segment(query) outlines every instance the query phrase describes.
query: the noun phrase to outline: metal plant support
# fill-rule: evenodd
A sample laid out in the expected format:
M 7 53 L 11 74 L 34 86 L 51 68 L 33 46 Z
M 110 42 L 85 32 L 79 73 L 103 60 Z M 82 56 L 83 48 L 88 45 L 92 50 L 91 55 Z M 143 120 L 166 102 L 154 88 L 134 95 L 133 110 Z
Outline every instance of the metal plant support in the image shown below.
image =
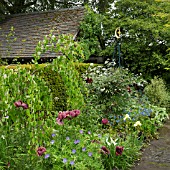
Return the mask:
M 118 29 L 117 27 L 115 31 L 116 43 L 114 47 L 113 58 L 113 62 L 115 59 L 116 65 L 118 62 L 118 67 L 124 66 L 123 65 L 123 61 L 121 55 L 121 36 L 120 27 L 118 27 Z

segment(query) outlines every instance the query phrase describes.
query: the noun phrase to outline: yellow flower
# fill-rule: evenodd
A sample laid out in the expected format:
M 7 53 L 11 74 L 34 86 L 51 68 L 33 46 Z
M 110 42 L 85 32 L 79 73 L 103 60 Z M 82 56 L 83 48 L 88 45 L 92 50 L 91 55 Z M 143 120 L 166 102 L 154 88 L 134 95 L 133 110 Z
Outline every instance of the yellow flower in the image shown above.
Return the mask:
M 127 113 L 124 118 L 124 122 L 126 119 L 131 119 L 129 115 Z
M 141 125 L 140 121 L 137 121 L 134 125 L 134 127 L 141 126 L 142 124 Z

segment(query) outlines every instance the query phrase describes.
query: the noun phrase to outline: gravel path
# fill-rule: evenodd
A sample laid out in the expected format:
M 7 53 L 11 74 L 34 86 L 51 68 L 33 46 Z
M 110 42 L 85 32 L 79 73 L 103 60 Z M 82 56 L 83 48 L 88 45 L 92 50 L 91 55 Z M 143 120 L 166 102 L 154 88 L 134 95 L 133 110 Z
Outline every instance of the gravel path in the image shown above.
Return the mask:
M 132 170 L 170 170 L 170 118 L 165 124 L 159 131 L 160 135 L 159 134 L 160 138 L 157 140 L 153 140 L 148 147 L 144 149 L 143 155 L 140 161 Z

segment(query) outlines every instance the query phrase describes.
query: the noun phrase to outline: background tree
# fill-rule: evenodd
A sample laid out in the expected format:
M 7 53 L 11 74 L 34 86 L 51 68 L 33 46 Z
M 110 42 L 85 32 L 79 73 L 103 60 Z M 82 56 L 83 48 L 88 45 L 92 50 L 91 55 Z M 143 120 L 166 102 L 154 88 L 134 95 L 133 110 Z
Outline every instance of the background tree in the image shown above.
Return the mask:
M 115 44 L 116 40 L 114 34 L 116 28 L 120 26 L 122 35 L 121 42 L 121 51 L 127 66 L 133 71 L 137 73 L 141 72 L 148 76 L 163 74 L 165 73 L 165 66 L 161 64 L 159 59 L 163 59 L 166 61 L 168 60 L 169 52 L 168 50 L 170 45 L 169 43 L 170 33 L 170 22 L 169 18 L 170 4 L 168 1 L 161 1 L 149 0 L 145 1 L 137 0 L 133 1 L 129 0 L 120 0 L 115 3 L 115 8 L 110 9 L 106 13 L 98 14 L 92 11 L 86 16 L 85 21 L 81 26 L 82 32 L 81 36 L 83 41 L 87 41 L 93 50 L 91 52 L 99 56 L 108 56 L 112 57 Z M 102 38 L 104 45 L 102 47 L 100 40 Z M 100 25 L 102 22 L 102 28 Z M 168 74 L 165 75 L 168 76 Z

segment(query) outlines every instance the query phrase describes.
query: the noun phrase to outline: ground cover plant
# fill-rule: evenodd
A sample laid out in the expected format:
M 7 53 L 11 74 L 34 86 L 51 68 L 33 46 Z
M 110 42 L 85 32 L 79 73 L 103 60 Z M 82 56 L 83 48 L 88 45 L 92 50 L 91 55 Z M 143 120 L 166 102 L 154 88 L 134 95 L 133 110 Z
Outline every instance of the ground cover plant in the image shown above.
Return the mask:
M 33 74 L 32 72 L 18 66 L 17 69 L 0 69 L 0 141 L 0 169 L 24 169 L 45 170 L 50 169 L 59 170 L 78 169 L 76 170 L 122 169 L 126 170 L 131 168 L 136 160 L 140 157 L 140 151 L 146 142 L 157 136 L 157 130 L 168 117 L 168 115 L 165 108 L 158 105 L 154 105 L 144 93 L 143 89 L 148 86 L 147 82 L 142 77 L 142 75 L 136 75 L 123 68 L 115 68 L 115 64 L 111 62 L 105 64 L 97 67 L 89 66 L 86 72 L 80 75 L 73 64 L 81 62 L 87 52 L 84 45 L 73 42 L 71 36 L 61 36 L 57 41 L 56 37 L 51 34 L 43 39 L 45 40 L 38 43 L 35 54 L 34 65 L 36 69 L 39 69 L 38 60 L 43 52 L 47 50 L 58 52 L 60 51 L 64 54 L 55 59 L 50 65 L 52 69 L 60 74 L 66 89 L 67 98 L 65 104 L 68 110 L 51 110 L 53 98 L 50 87 L 46 81 L 40 76 Z

